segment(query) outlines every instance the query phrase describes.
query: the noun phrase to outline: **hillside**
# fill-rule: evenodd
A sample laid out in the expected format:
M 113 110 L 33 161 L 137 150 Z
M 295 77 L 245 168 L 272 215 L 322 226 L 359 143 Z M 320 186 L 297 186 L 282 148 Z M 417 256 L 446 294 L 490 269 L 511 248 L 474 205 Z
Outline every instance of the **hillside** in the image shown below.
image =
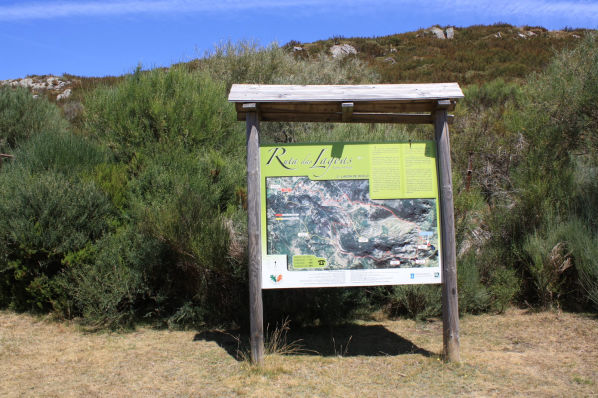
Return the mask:
M 465 28 L 437 28 L 373 39 L 333 39 L 312 43 L 291 43 L 263 48 L 244 43 L 223 45 L 203 58 L 166 68 L 142 69 L 120 77 L 34 76 L 0 85 L 0 153 L 8 154 L 0 174 L 0 272 L 0 308 L 53 314 L 64 319 L 78 318 L 93 329 L 120 329 L 143 323 L 172 328 L 226 326 L 242 326 L 247 323 L 247 228 L 244 124 L 236 121 L 234 106 L 226 100 L 232 83 L 297 84 L 370 84 L 380 82 L 456 80 L 464 87 L 465 97 L 456 108 L 451 140 L 458 270 L 459 309 L 461 313 L 499 313 L 514 305 L 582 311 L 598 311 L 598 112 L 598 34 L 587 31 L 558 31 L 496 25 Z M 264 293 L 265 319 L 275 322 L 288 316 L 296 325 L 334 325 L 379 312 L 391 317 L 432 318 L 440 313 L 440 291 L 437 285 L 411 285 L 366 288 L 269 291 Z M 385 124 L 263 123 L 260 142 L 370 142 L 431 139 L 431 127 Z
M 363 61 L 378 74 L 380 83 L 441 82 L 455 81 L 463 85 L 484 83 L 500 78 L 506 81 L 521 80 L 531 73 L 541 71 L 555 54 L 565 48 L 574 47 L 590 31 L 585 29 L 572 29 L 557 31 L 550 31 L 542 27 L 517 27 L 506 24 L 496 24 L 491 26 L 449 27 L 433 27 L 416 31 L 379 37 L 335 37 L 310 43 L 292 41 L 282 46 L 285 51 L 300 59 L 316 60 L 322 55 L 343 58 L 347 61 L 354 58 Z M 0 85 L 27 87 L 36 94 L 45 94 L 52 100 L 62 100 L 61 94 L 67 90 L 78 91 L 104 85 L 112 85 L 122 81 L 124 76 L 84 77 L 67 74 L 61 77 L 46 75 L 0 81 Z M 196 59 L 184 64 L 194 69 L 205 60 Z
M 290 42 L 283 47 L 300 57 L 312 58 L 324 53 L 352 56 L 367 62 L 379 73 L 382 83 L 436 82 L 456 81 L 461 84 L 482 83 L 498 78 L 506 80 L 521 79 L 533 72 L 538 72 L 546 66 L 555 53 L 566 47 L 575 46 L 588 31 L 580 29 L 573 29 L 565 31 L 550 31 L 541 27 L 516 27 L 506 24 L 497 24 L 489 26 L 473 26 L 465 28 L 451 27 L 433 27 L 412 32 L 372 38 L 352 38 L 336 37 L 311 43 Z

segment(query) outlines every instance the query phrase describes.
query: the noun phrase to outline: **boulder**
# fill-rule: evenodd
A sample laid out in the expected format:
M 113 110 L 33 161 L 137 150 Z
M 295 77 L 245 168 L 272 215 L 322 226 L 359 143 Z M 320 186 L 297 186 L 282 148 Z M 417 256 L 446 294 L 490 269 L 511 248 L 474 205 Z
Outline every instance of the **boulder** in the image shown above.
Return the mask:
M 445 39 L 446 37 L 444 31 L 438 27 L 433 27 L 428 30 L 428 31 L 436 36 L 436 38 L 441 39 Z
M 357 50 L 352 46 L 348 44 L 343 44 L 341 45 L 333 45 L 330 49 L 333 58 L 336 58 L 343 57 L 349 54 L 357 54 Z
M 450 27 L 445 30 L 446 38 L 449 39 L 453 39 L 454 37 L 454 28 L 452 27 Z
M 33 81 L 31 78 L 24 78 L 26 79 L 21 79 L 19 84 L 23 87 L 30 87 L 32 85 Z
M 59 101 L 66 99 L 70 97 L 72 92 L 71 93 L 71 89 L 67 89 L 63 93 L 59 94 L 56 98 L 58 102 Z

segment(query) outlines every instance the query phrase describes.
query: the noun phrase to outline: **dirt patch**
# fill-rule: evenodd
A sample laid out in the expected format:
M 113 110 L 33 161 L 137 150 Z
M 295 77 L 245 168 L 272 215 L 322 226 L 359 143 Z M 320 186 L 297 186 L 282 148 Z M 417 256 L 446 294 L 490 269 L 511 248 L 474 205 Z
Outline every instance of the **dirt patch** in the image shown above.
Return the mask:
M 442 347 L 441 321 L 418 323 L 409 320 L 365 322 L 334 329 L 290 330 L 289 339 L 302 338 L 305 350 L 300 354 L 266 356 L 265 366 L 258 369 L 239 359 L 236 352 L 244 349 L 243 339 L 216 331 L 207 333 L 156 330 L 141 328 L 135 332 L 120 334 L 85 334 L 72 323 L 58 323 L 9 312 L 0 312 L 0 396 L 94 397 L 163 396 L 191 397 L 234 396 L 274 397 L 283 396 L 340 396 L 344 397 L 411 396 L 595 396 L 598 389 L 598 321 L 595 317 L 576 314 L 552 312 L 533 313 L 512 309 L 504 315 L 467 316 L 461 320 L 461 364 L 445 364 L 439 357 Z

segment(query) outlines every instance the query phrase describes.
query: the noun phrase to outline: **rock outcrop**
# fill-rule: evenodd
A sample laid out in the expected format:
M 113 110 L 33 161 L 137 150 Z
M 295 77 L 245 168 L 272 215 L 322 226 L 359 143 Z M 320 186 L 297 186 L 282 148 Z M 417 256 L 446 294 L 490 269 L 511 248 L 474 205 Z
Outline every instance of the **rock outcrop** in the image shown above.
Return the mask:
M 43 92 L 49 92 L 57 96 L 57 100 L 63 100 L 70 97 L 72 93 L 71 89 L 73 82 L 69 80 L 64 79 L 54 76 L 34 76 L 25 78 L 4 80 L 0 81 L 0 86 L 21 87 L 29 89 L 36 98 Z
M 433 34 L 439 39 L 445 39 L 446 37 L 444 31 L 438 27 L 433 27 L 429 29 L 429 32 Z
M 71 89 L 67 89 L 62 93 L 57 95 L 56 99 L 59 101 L 66 99 L 70 97 L 72 92 Z
M 455 31 L 453 27 L 448 27 L 448 28 L 444 30 L 438 27 L 439 26 L 434 26 L 425 31 L 425 33 L 433 34 L 437 39 L 442 39 L 440 40 L 449 39 L 454 39 Z
M 446 38 L 449 39 L 453 39 L 454 37 L 454 28 L 452 27 L 450 27 L 445 30 Z
M 339 45 L 333 45 L 330 49 L 333 58 L 336 58 L 343 57 L 350 54 L 357 54 L 357 50 L 352 46 L 348 44 L 341 44 Z

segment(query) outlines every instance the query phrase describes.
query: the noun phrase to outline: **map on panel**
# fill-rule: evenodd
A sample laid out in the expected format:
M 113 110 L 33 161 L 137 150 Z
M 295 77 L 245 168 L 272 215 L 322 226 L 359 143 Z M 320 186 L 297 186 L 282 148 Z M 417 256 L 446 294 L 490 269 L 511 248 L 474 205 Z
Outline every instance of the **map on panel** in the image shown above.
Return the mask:
M 287 256 L 287 271 L 301 271 L 435 267 L 439 267 L 437 206 L 435 198 L 381 199 L 370 199 L 370 179 L 347 179 L 313 180 L 305 176 L 266 177 L 266 238 L 268 255 L 283 254 Z

